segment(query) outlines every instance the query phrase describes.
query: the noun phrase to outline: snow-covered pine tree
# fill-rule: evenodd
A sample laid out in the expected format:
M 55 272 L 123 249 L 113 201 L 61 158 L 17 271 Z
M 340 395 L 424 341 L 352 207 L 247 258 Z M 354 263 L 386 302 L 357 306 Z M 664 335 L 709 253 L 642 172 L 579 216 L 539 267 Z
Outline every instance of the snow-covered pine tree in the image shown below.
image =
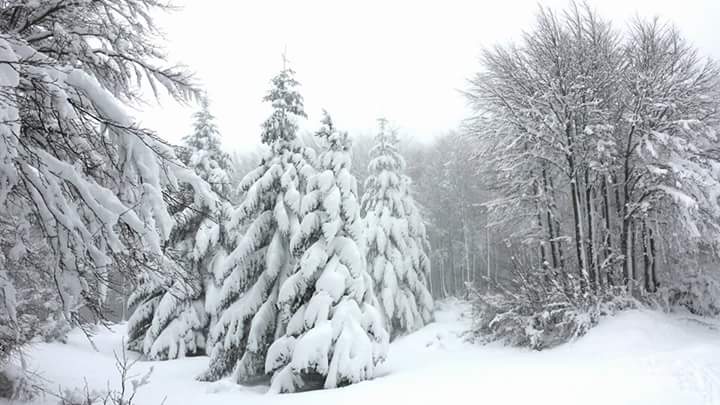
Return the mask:
M 432 319 L 433 300 L 428 288 L 430 262 L 425 252 L 428 248 L 424 224 L 410 191 L 410 179 L 402 173 L 406 163 L 397 150 L 398 141 L 396 131 L 388 129 L 386 119 L 380 119 L 380 130 L 376 138 L 376 144 L 371 151 L 371 159 L 368 169 L 369 175 L 365 184 L 365 192 L 362 199 L 362 207 L 365 214 L 367 253 L 367 263 L 374 281 L 376 294 L 388 329 L 392 338 L 419 329 Z
M 190 151 L 184 163 L 191 168 L 202 178 L 207 181 L 215 192 L 226 199 L 230 193 L 230 182 L 231 160 L 229 155 L 221 149 L 221 136 L 215 122 L 215 118 L 210 111 L 208 97 L 201 97 L 201 109 L 194 114 L 193 132 L 183 138 L 184 148 Z
M 302 97 L 296 89 L 298 84 L 291 69 L 285 67 L 272 81 L 272 88 L 264 99 L 272 104 L 273 113 L 262 125 L 262 142 L 270 148 L 257 168 L 246 175 L 239 185 L 239 190 L 245 199 L 232 213 L 228 228 L 230 233 L 238 236 L 221 272 L 222 286 L 213 301 L 207 303 L 218 320 L 210 334 L 210 364 L 208 369 L 199 379 L 216 380 L 234 371 L 235 381 L 246 381 L 266 378 L 265 361 L 267 350 L 271 343 L 285 331 L 278 330 L 277 298 L 280 286 L 295 266 L 289 247 L 291 235 L 298 229 L 301 194 L 308 177 L 313 174 L 314 155 L 298 141 L 296 120 L 305 116 Z
M 146 271 L 137 278 L 136 287 L 130 296 L 127 304 L 129 308 L 134 308 L 132 314 L 128 320 L 127 329 L 127 345 L 128 349 L 140 352 L 143 352 L 143 347 L 145 336 L 151 325 L 160 300 L 169 287 L 164 279 L 157 273 Z
M 159 280 L 152 274 L 146 275 L 144 282 L 130 300 L 138 306 L 129 323 L 129 347 L 142 352 L 150 359 L 168 359 L 204 353 L 210 319 L 205 308 L 205 297 L 209 290 L 215 290 L 214 266 L 225 257 L 223 215 L 228 209 L 222 199 L 228 194 L 229 182 L 229 156 L 221 150 L 220 136 L 208 107 L 207 98 L 202 98 L 201 110 L 195 114 L 194 131 L 183 139 L 183 153 L 179 153 L 181 160 L 211 186 L 212 190 L 220 196 L 218 203 L 210 204 L 195 200 L 193 190 L 186 186 L 173 197 L 173 214 L 176 224 L 165 247 L 165 254 L 173 260 L 168 262 L 165 281 Z M 139 333 L 143 333 L 142 343 L 138 343 Z
M 159 287 L 160 293 L 156 295 L 151 295 L 158 290 L 150 290 L 151 294 L 138 309 L 145 322 L 150 321 L 145 331 L 140 349 L 151 360 L 162 360 L 195 355 L 204 354 L 208 320 L 204 307 L 204 295 L 205 291 L 201 274 L 196 274 L 200 270 L 195 266 L 185 269 L 174 261 L 168 261 L 169 266 L 175 265 L 168 274 L 175 274 L 173 281 Z M 150 317 L 146 317 L 145 308 L 152 308 L 153 312 Z M 136 319 L 133 314 L 131 321 Z M 129 328 L 135 325 L 131 322 Z M 151 287 L 156 285 L 151 283 Z
M 357 195 L 357 181 L 350 171 L 350 144 L 347 134 L 336 130 L 329 115 L 325 114 L 322 127 L 316 135 L 322 150 L 319 157 L 320 172 L 310 178 L 301 205 L 302 222 L 299 230 L 291 239 L 291 250 L 300 258 L 293 274 L 289 276 L 280 289 L 278 303 L 281 313 L 280 318 L 285 334 L 274 342 L 268 352 L 265 371 L 274 374 L 270 391 L 282 392 L 342 386 L 372 378 L 377 364 L 385 358 L 388 344 L 388 335 L 374 295 L 372 280 L 366 269 L 362 236 L 363 231 Z

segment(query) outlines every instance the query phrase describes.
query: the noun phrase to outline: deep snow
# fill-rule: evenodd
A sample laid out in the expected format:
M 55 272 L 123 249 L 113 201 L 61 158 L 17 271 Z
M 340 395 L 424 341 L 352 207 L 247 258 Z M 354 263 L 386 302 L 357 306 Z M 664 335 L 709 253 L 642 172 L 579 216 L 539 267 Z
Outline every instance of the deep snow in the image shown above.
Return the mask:
M 605 319 L 585 337 L 555 349 L 539 352 L 507 347 L 497 344 L 482 346 L 466 343 L 460 335 L 468 326 L 467 305 L 455 301 L 438 304 L 435 322 L 413 334 L 399 339 L 391 345 L 388 361 L 381 368 L 381 375 L 375 379 L 340 389 L 277 395 L 265 394 L 266 386 L 243 387 L 226 380 L 213 383 L 198 382 L 193 379 L 205 369 L 207 357 L 189 358 L 160 362 L 138 362 L 132 371 L 142 375 L 150 366 L 154 367 L 150 383 L 139 390 L 136 400 L 137 405 L 160 405 L 165 398 L 165 404 L 243 404 L 342 405 L 489 404 L 654 404 L 720 404 L 720 322 L 683 315 L 671 315 L 645 310 L 626 311 L 612 318 Z M 80 332 L 73 332 L 67 344 L 41 342 L 29 350 L 30 364 L 48 380 L 50 387 L 82 387 L 85 379 L 91 388 L 102 389 L 117 382 L 113 351 L 120 350 L 125 325 L 117 325 L 110 330 L 100 330 L 94 340 L 99 352 L 95 352 Z M 57 403 L 56 398 L 39 398 L 38 403 Z

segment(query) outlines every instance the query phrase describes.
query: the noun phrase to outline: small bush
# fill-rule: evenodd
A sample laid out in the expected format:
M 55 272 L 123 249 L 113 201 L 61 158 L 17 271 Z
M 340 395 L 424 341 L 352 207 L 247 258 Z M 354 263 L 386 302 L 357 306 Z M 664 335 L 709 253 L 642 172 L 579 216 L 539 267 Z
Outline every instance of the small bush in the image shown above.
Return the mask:
M 123 349 L 120 354 L 115 353 L 115 363 L 119 376 L 119 389 L 113 389 L 96 390 L 88 388 L 87 382 L 83 388 L 68 389 L 62 390 L 58 396 L 58 405 L 133 405 L 138 389 L 148 383 L 153 370 L 152 366 L 145 374 L 138 376 L 133 376 L 130 373 L 137 360 L 131 360 L 127 357 L 127 353 L 123 342 Z
M 588 287 L 588 283 L 570 274 L 549 269 L 516 270 L 511 280 L 503 285 L 495 285 L 493 293 L 485 293 L 472 289 L 473 303 L 474 327 L 470 334 L 471 340 L 482 342 L 501 341 L 509 345 L 525 347 L 540 350 L 558 345 L 584 335 L 591 328 L 596 325 L 601 316 L 614 313 L 619 310 L 635 306 L 635 301 L 624 293 L 624 289 L 607 287 L 596 289 Z
M 660 289 L 659 294 L 669 310 L 682 308 L 696 315 L 705 316 L 720 316 L 720 275 L 717 271 L 707 270 L 688 269 L 680 272 L 675 272 L 667 287 Z
M 13 400 L 28 401 L 34 398 L 40 389 L 38 383 L 39 377 L 31 373 L 27 373 L 23 367 L 8 362 L 4 365 L 0 365 L 0 398 Z

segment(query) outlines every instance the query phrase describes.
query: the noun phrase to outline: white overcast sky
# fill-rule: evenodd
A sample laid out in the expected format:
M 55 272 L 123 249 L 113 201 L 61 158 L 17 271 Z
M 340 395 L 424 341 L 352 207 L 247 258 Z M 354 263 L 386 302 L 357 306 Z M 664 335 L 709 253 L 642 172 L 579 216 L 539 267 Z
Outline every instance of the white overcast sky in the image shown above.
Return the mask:
M 250 151 L 259 145 L 259 127 L 270 111 L 261 101 L 269 86 L 269 80 L 282 67 L 281 54 L 285 48 L 301 88 L 309 118 L 301 127 L 311 131 L 317 126 L 323 108 L 327 109 L 340 127 L 356 134 L 372 134 L 378 117 L 387 117 L 406 134 L 420 140 L 427 140 L 457 126 L 466 113 L 464 100 L 458 91 L 478 68 L 478 56 L 482 47 L 518 39 L 522 31 L 532 25 L 539 3 L 559 10 L 569 4 L 568 0 L 417 1 L 379 0 L 350 1 L 208 0 L 174 0 L 183 10 L 160 18 L 159 24 L 167 34 L 167 50 L 172 61 L 181 61 L 192 68 L 207 89 L 226 150 Z M 589 4 L 617 26 L 623 25 L 634 16 L 657 16 L 671 21 L 705 54 L 720 60 L 720 0 L 594 0 Z M 161 106 L 141 113 L 142 121 L 174 143 L 190 131 L 192 109 L 164 100 Z

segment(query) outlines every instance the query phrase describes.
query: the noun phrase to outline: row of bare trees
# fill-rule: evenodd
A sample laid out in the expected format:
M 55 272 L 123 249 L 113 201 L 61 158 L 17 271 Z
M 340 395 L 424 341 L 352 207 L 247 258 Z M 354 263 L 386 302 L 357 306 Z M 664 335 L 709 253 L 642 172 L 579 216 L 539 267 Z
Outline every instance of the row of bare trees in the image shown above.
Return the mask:
M 720 73 L 715 62 L 703 59 L 675 28 L 656 20 L 637 19 L 624 30 L 619 30 L 588 7 L 573 5 L 562 14 L 541 8 L 536 25 L 517 45 L 497 46 L 482 52 L 482 71 L 472 79 L 466 94 L 475 113 L 467 128 L 477 142 L 476 158 L 488 187 L 497 197 L 487 204 L 492 221 L 504 224 L 521 241 L 535 251 L 528 266 L 576 274 L 586 288 L 597 290 L 604 287 L 625 286 L 654 293 L 662 283 L 662 275 L 698 253 L 712 254 L 712 241 L 717 239 L 720 222 L 720 171 L 718 141 Z
M 480 165 L 472 159 L 475 141 L 457 132 L 449 132 L 428 145 L 406 142 L 404 154 L 408 157 L 408 173 L 415 183 L 414 188 L 423 206 L 428 223 L 428 235 L 432 248 L 432 292 L 435 297 L 465 296 L 468 284 L 481 283 L 486 277 L 497 278 L 507 265 L 508 253 L 505 248 L 504 239 L 488 221 L 487 209 L 482 205 L 493 197 L 486 184 L 479 180 Z

